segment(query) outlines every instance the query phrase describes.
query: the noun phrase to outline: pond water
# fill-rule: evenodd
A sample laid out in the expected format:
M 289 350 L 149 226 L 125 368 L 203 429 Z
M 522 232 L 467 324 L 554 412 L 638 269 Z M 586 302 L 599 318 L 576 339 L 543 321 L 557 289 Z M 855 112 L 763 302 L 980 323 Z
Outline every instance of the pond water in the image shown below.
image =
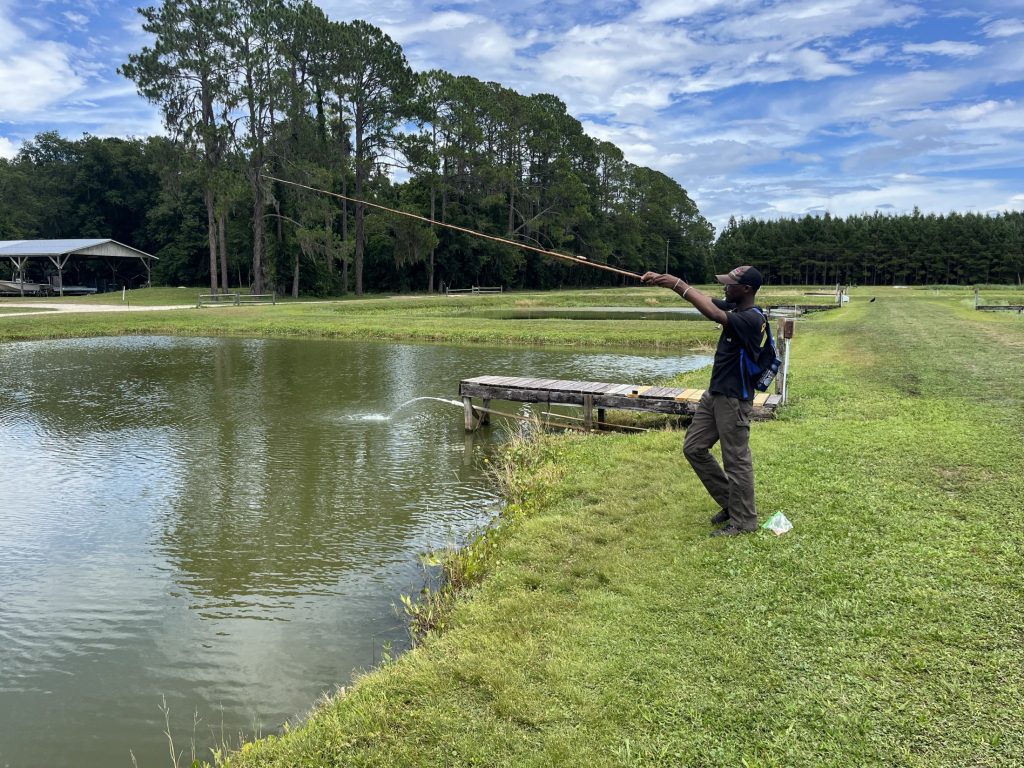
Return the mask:
M 673 321 L 703 320 L 703 316 L 695 308 L 685 307 L 613 307 L 587 307 L 565 308 L 524 307 L 520 308 L 488 310 L 480 310 L 473 312 L 473 316 L 512 320 L 563 319 L 578 320 L 650 320 Z
M 401 648 L 408 635 L 395 606 L 401 593 L 415 593 L 425 582 L 417 554 L 461 541 L 499 509 L 481 459 L 512 429 L 506 423 L 466 436 L 461 408 L 417 396 L 456 399 L 459 379 L 490 373 L 643 383 L 710 363 L 707 356 L 639 356 L 600 352 L 282 340 L 190 339 L 146 337 L 0 344 L 0 766 L 132 766 L 168 766 L 163 704 L 179 751 L 195 740 L 202 756 L 224 736 L 275 732 L 283 721 L 306 712 L 319 695 L 379 662 L 386 643 Z

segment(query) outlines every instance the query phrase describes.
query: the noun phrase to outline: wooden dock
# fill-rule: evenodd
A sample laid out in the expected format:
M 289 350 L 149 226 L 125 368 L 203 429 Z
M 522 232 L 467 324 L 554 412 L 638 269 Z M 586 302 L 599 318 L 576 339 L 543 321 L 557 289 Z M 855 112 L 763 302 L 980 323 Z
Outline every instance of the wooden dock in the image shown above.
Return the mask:
M 774 304 L 761 307 L 770 318 L 773 312 L 784 311 L 795 311 L 802 315 L 810 312 L 814 312 L 834 310 L 843 308 L 838 304 Z
M 486 423 L 491 400 L 499 400 L 550 405 L 573 405 L 583 408 L 583 424 L 587 429 L 595 426 L 594 412 L 597 408 L 597 422 L 603 422 L 605 409 L 642 411 L 678 415 L 693 414 L 705 390 L 538 378 L 482 376 L 460 381 L 460 393 L 465 408 L 466 430 L 472 432 L 480 423 Z M 781 394 L 758 393 L 754 400 L 754 417 L 760 419 L 771 418 L 782 401 Z M 484 412 L 479 415 L 472 405 L 473 398 L 481 398 Z
M 974 293 L 974 299 L 975 309 L 981 311 L 1008 311 L 1024 313 L 1024 305 L 1017 304 L 985 305 L 981 304 L 980 295 L 980 289 L 975 286 Z

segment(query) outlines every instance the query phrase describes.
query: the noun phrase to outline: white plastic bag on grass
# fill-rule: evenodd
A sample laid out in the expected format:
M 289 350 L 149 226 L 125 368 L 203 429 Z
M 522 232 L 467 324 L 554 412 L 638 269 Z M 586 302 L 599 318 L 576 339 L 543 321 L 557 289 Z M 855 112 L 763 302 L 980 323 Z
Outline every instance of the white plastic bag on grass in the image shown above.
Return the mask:
M 773 532 L 777 535 L 781 535 L 789 531 L 793 528 L 793 524 L 788 519 L 782 512 L 777 512 L 768 519 L 762 526 L 763 529 Z

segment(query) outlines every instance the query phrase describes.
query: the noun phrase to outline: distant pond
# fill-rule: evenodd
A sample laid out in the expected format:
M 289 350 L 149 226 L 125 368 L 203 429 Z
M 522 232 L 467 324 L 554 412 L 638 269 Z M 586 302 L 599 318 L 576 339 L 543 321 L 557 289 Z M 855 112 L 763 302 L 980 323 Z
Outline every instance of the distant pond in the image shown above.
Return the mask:
M 1 344 L 0 352 L 0 766 L 98 766 L 169 765 L 161 705 L 165 700 L 179 750 L 195 738 L 203 757 L 223 733 L 275 732 L 283 721 L 306 713 L 318 696 L 378 662 L 385 643 L 403 646 L 408 634 L 393 605 L 424 584 L 418 553 L 459 542 L 499 510 L 481 461 L 508 433 L 504 424 L 466 436 L 460 408 L 419 397 L 457 398 L 458 380 L 488 373 L 643 383 L 710 363 L 706 356 L 647 356 L 607 352 L 308 341 L 140 337 Z
M 584 307 L 568 308 L 520 307 L 507 309 L 481 310 L 473 312 L 473 316 L 512 320 L 565 319 L 574 320 L 648 320 L 673 321 L 702 320 L 703 316 L 696 309 L 688 307 L 671 308 L 667 307 L 616 307 Z

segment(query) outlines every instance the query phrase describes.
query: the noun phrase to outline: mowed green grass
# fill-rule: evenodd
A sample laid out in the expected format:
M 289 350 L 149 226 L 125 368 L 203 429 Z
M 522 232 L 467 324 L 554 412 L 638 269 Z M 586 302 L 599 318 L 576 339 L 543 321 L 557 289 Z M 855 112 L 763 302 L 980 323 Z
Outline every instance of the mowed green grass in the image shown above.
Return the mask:
M 681 432 L 548 438 L 514 456 L 507 520 L 473 546 L 487 561 L 487 576 L 455 603 L 442 631 L 317 709 L 307 723 L 290 726 L 286 735 L 248 744 L 227 761 L 231 766 L 865 766 L 1018 766 L 1024 764 L 1024 591 L 1024 450 L 1024 323 L 1016 316 L 973 312 L 958 294 L 886 292 L 873 303 L 856 300 L 845 310 L 800 322 L 794 348 L 792 403 L 774 422 L 755 424 L 752 436 L 761 516 L 782 510 L 796 527 L 782 538 L 763 533 L 737 539 L 709 539 L 708 516 L 716 511 L 680 455 Z

